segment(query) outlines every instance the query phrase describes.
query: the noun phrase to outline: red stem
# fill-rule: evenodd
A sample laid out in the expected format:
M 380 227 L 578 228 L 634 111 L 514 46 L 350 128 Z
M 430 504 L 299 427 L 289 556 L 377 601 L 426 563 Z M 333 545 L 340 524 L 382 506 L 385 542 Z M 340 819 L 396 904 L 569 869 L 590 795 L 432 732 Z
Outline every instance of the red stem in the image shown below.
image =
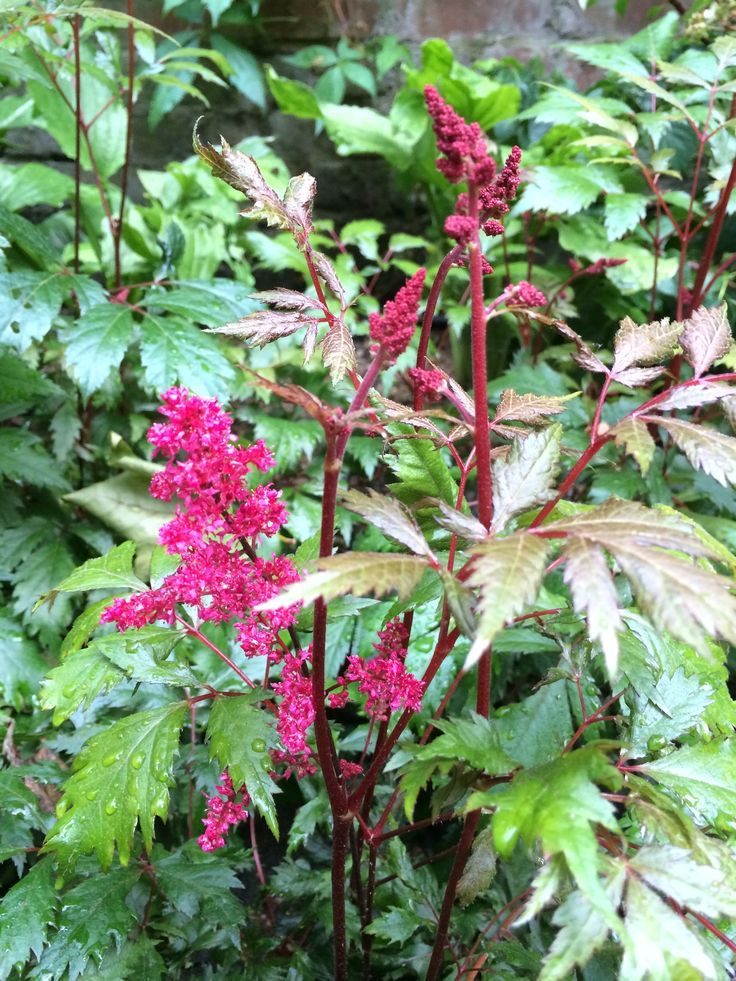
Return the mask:
M 417 354 L 416 367 L 425 369 L 432 323 L 442 287 L 449 271 L 457 261 L 462 252 L 461 246 L 456 246 L 443 258 L 431 287 L 423 318 Z M 422 392 L 417 391 L 414 395 L 414 411 L 421 411 L 424 397 Z
M 74 236 L 74 273 L 80 273 L 79 256 L 81 237 L 81 135 L 82 131 L 81 112 L 81 66 L 79 33 L 80 25 L 80 18 L 77 13 L 72 20 L 72 25 L 74 52 L 74 63 L 75 105 L 74 109 L 75 121 L 75 152 L 74 171 L 75 193 Z

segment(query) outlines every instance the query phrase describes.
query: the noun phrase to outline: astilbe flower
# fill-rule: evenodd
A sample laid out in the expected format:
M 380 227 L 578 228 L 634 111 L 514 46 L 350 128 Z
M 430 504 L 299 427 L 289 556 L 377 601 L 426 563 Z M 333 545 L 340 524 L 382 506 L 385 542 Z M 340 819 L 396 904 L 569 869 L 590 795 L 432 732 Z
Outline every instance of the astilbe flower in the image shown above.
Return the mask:
M 532 308 L 546 306 L 548 302 L 546 295 L 540 290 L 526 281 L 521 281 L 517 284 L 508 288 L 507 292 L 508 296 L 507 303 L 510 305 L 519 305 Z
M 427 270 L 420 268 L 399 290 L 393 300 L 386 301 L 382 314 L 372 313 L 369 317 L 369 330 L 371 339 L 382 347 L 388 357 L 394 360 L 407 349 L 416 326 L 420 300 Z
M 385 720 L 393 712 L 401 708 L 419 712 L 425 686 L 423 682 L 407 671 L 404 662 L 407 652 L 408 632 L 400 620 L 396 619 L 389 622 L 379 634 L 379 640 L 374 646 L 378 656 L 366 662 L 359 655 L 349 655 L 348 660 L 349 665 L 345 673 L 345 680 L 358 683 L 358 691 L 367 696 L 365 709 L 375 720 Z
M 229 774 L 226 770 L 220 777 L 216 789 L 217 793 L 207 798 L 207 809 L 203 822 L 206 831 L 198 837 L 198 843 L 203 851 L 210 852 L 225 846 L 225 836 L 231 827 L 249 818 L 247 808 L 250 803 L 250 798 L 244 785 L 236 793 Z M 240 801 L 235 800 L 240 796 Z
M 261 440 L 249 446 L 238 445 L 232 430 L 232 419 L 215 400 L 192 395 L 184 388 L 172 388 L 163 395 L 161 412 L 169 421 L 152 425 L 147 436 L 157 452 L 168 457 L 165 468 L 151 479 L 151 495 L 160 499 L 180 498 L 174 518 L 160 529 L 160 540 L 168 552 L 182 556 L 180 567 L 154 589 L 114 601 L 103 614 L 103 622 L 115 622 L 121 630 L 162 620 L 173 623 L 178 604 L 195 608 L 200 621 L 234 622 L 245 653 L 249 656 L 277 651 L 276 634 L 294 623 L 294 609 L 278 610 L 270 614 L 252 614 L 252 609 L 300 577 L 288 557 L 249 558 L 260 536 L 273 536 L 287 519 L 280 492 L 268 484 L 248 488 L 248 475 L 254 470 L 266 471 L 274 465 L 274 458 Z
M 494 161 L 488 154 L 484 133 L 478 123 L 468 123 L 450 106 L 444 100 L 433 86 L 427 85 L 424 90 L 425 102 L 433 123 L 433 127 L 439 151 L 443 156 L 437 160 L 437 167 L 451 183 L 458 183 L 463 180 L 468 180 L 480 185 L 486 184 L 494 178 L 496 170 Z
M 307 649 L 295 654 L 286 654 L 283 660 L 281 680 L 272 685 L 274 691 L 282 697 L 276 728 L 287 751 L 297 758 L 301 753 L 307 756 L 312 752 L 306 741 L 306 733 L 314 722 L 315 714 L 312 698 L 312 687 L 310 677 L 303 672 L 303 665 L 311 660 L 311 650 Z
M 446 384 L 445 375 L 441 371 L 434 369 L 426 369 L 415 367 L 408 370 L 408 375 L 413 384 L 414 392 L 422 395 L 433 401 L 439 400 L 446 388 Z

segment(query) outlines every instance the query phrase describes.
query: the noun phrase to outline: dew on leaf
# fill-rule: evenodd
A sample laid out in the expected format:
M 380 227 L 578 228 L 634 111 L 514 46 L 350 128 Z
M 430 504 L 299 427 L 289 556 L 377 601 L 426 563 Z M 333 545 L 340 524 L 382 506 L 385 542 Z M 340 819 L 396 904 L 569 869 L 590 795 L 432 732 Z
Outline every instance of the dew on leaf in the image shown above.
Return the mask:
M 104 810 L 107 815 L 113 815 L 117 811 L 118 807 L 117 801 L 113 798 L 106 804 Z
M 119 758 L 120 753 L 110 753 L 103 758 L 102 761 L 103 766 L 107 767 L 111 766 L 116 763 Z
M 261 753 L 265 752 L 266 748 L 266 743 L 264 739 L 257 738 L 252 741 L 251 746 L 254 753 Z
M 144 760 L 144 754 L 140 753 L 135 753 L 131 759 L 130 764 L 133 769 L 140 770 L 143 764 Z

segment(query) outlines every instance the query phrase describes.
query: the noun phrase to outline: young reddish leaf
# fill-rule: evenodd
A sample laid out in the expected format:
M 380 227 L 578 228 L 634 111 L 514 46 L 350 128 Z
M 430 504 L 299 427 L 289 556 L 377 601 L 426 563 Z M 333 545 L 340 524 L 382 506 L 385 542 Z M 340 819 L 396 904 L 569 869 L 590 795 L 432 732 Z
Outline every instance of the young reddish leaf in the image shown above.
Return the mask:
M 350 510 L 358 514 L 386 535 L 406 547 L 415 554 L 434 559 L 432 551 L 412 515 L 399 501 L 371 490 L 367 494 L 352 489 L 343 495 L 341 503 Z
M 464 670 L 469 669 L 478 661 L 502 627 L 536 598 L 546 567 L 548 547 L 544 541 L 528 533 L 520 532 L 505 538 L 488 540 L 474 550 L 475 558 L 467 584 L 480 590 L 477 634 L 466 659 Z
M 680 410 L 699 406 L 717 401 L 724 400 L 724 409 L 728 402 L 736 396 L 736 388 L 727 384 L 715 382 L 704 382 L 694 385 L 679 385 L 671 389 L 665 399 L 657 403 L 656 407 L 657 411 L 665 411 Z
M 516 420 L 533 425 L 546 425 L 549 421 L 549 416 L 561 413 L 567 408 L 566 403 L 577 397 L 578 392 L 563 396 L 541 396 L 530 393 L 518 394 L 512 389 L 507 389 L 502 392 L 502 397 L 491 425 L 494 429 L 496 424 L 505 420 Z
M 336 298 L 340 301 L 341 308 L 345 307 L 346 298 L 344 289 L 335 269 L 328 257 L 320 252 L 315 251 L 310 253 L 312 262 L 320 277 L 328 287 Z
M 613 579 L 601 547 L 582 537 L 571 536 L 567 541 L 564 551 L 566 560 L 564 576 L 566 583 L 570 586 L 575 610 L 587 614 L 588 633 L 592 640 L 599 641 L 603 650 L 609 676 L 616 677 L 619 647 L 617 633 L 622 627 L 618 598 Z
M 434 498 L 431 503 L 435 505 L 441 513 L 434 515 L 434 520 L 442 527 L 456 534 L 461 538 L 471 542 L 480 542 L 488 538 L 488 532 L 484 525 L 471 515 L 458 511 L 445 502 Z
M 579 334 L 562 321 L 550 320 L 549 324 L 560 334 L 576 346 L 577 352 L 573 357 L 577 364 L 584 369 L 593 372 L 601 372 L 608 373 L 609 369 L 597 356 Z
M 321 342 L 323 363 L 329 369 L 332 382 L 336 384 L 348 373 L 356 368 L 356 358 L 355 349 L 352 337 L 346 325 L 341 320 L 335 320 Z
M 721 307 L 708 309 L 704 307 L 697 309 L 686 322 L 680 341 L 685 359 L 693 368 L 695 377 L 702 375 L 715 361 L 724 356 L 729 349 L 733 340 L 730 327 L 727 320 L 727 310 L 725 302 Z
M 213 329 L 210 332 L 241 338 L 254 345 L 261 347 L 274 340 L 289 336 L 301 328 L 310 325 L 318 326 L 319 320 L 298 311 L 287 311 L 265 310 L 252 313 L 238 320 Z
M 672 322 L 667 318 L 644 325 L 638 325 L 629 317 L 625 317 L 621 322 L 614 340 L 614 361 L 612 373 L 617 380 L 624 370 L 633 367 L 657 365 L 674 354 L 678 344 L 678 339 L 683 329 L 683 324 L 679 322 Z
M 489 887 L 496 874 L 497 858 L 494 846 L 492 828 L 489 823 L 476 837 L 473 842 L 471 854 L 468 858 L 457 888 L 457 895 L 461 905 L 466 906 L 473 902 L 479 895 Z
M 657 424 L 669 432 L 675 443 L 683 452 L 692 466 L 703 471 L 725 486 L 736 487 L 736 438 L 722 434 L 714 430 L 675 418 L 656 418 Z
M 645 475 L 648 471 L 654 456 L 656 445 L 645 422 L 633 417 L 629 417 L 616 425 L 611 431 L 617 446 L 623 446 L 627 453 L 634 457 L 641 471 Z
M 304 311 L 311 309 L 321 309 L 321 305 L 318 300 L 309 297 L 302 293 L 287 288 L 275 288 L 250 294 L 251 298 L 270 305 L 279 310 Z
M 290 225 L 292 231 L 297 230 L 311 231 L 312 225 L 312 207 L 317 188 L 315 177 L 307 173 L 303 173 L 290 179 L 283 197 L 284 207 L 291 220 Z
M 562 430 L 558 423 L 543 431 L 531 433 L 524 438 L 515 441 L 507 458 L 493 463 L 493 501 L 494 507 L 493 530 L 502 530 L 511 518 L 536 505 L 543 504 L 554 496 L 553 485 L 559 471 L 560 441 Z
M 619 383 L 631 388 L 645 387 L 665 373 L 666 368 L 663 366 L 659 367 L 636 367 L 628 368 L 615 375 L 615 380 Z
M 332 416 L 334 410 L 309 391 L 301 386 L 294 384 L 281 384 L 274 382 L 254 371 L 248 369 L 248 374 L 253 377 L 259 386 L 268 390 L 286 402 L 297 405 L 319 422 L 324 422 Z

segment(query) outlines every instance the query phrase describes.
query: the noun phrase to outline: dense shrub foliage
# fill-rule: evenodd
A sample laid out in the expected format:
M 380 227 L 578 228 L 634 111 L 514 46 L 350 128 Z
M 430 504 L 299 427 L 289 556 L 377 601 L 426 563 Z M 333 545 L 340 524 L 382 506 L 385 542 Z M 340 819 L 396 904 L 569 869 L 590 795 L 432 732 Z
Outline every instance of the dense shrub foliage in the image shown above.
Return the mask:
M 684 26 L 672 12 L 623 44 L 570 45 L 572 54 L 599 68 L 600 80 L 585 93 L 510 60 L 461 65 L 443 40 L 428 40 L 416 65 L 395 38 L 364 52 L 347 42 L 310 48 L 266 71 L 225 35 L 229 4 L 173 6 L 190 25 L 175 40 L 112 10 L 17 8 L 8 15 L 0 46 L 0 137 L 9 149 L 44 131 L 70 165 L 0 162 L 0 469 L 9 486 L 2 500 L 0 678 L 4 733 L 0 774 L 0 978 L 462 978 L 494 973 L 504 977 L 729 978 L 736 954 L 736 707 L 730 692 L 736 631 L 736 437 L 736 349 L 732 335 L 736 158 L 736 39 L 709 33 L 703 7 Z M 210 117 L 194 128 L 194 156 L 159 171 L 137 171 L 143 199 L 131 200 L 133 108 L 145 96 L 157 131 L 181 98 L 205 99 L 197 84 L 230 85 L 265 106 L 265 81 L 281 110 L 313 121 L 340 153 L 383 156 L 416 218 L 410 232 L 369 218 L 340 225 L 320 218 L 315 178 L 291 175 L 265 139 L 209 142 Z M 402 77 L 389 111 L 365 104 L 390 69 Z M 289 67 L 318 69 L 314 86 L 285 77 Z

